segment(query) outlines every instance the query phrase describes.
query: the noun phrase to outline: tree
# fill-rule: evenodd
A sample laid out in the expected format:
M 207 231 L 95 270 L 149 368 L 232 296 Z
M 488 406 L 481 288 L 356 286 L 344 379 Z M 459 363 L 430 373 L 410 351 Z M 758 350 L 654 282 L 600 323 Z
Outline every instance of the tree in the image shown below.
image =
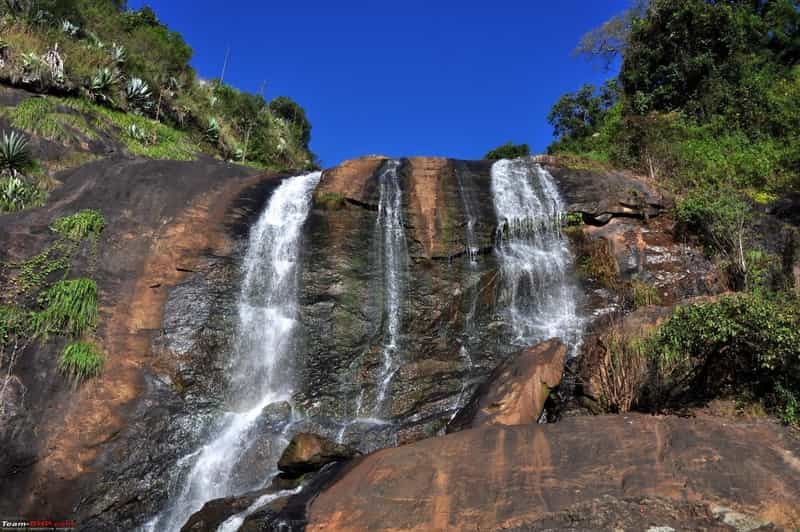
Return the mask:
M 617 58 L 622 56 L 627 47 L 629 36 L 635 21 L 644 17 L 650 0 L 635 0 L 631 8 L 618 15 L 614 16 L 599 27 L 584 34 L 574 52 L 577 55 L 583 56 L 591 60 L 599 59 L 603 62 L 606 69 L 610 69 L 611 65 Z
M 565 94 L 555 103 L 548 116 L 548 122 L 554 127 L 554 135 L 560 139 L 579 139 L 589 137 L 602 122 L 606 113 L 617 101 L 619 97 L 619 91 L 616 80 L 610 80 L 600 88 L 587 84 L 574 93 Z
M 269 107 L 273 114 L 281 118 L 294 127 L 298 134 L 298 138 L 306 149 L 311 139 L 311 125 L 306 116 L 304 109 L 291 99 L 285 96 L 278 96 L 270 102 Z

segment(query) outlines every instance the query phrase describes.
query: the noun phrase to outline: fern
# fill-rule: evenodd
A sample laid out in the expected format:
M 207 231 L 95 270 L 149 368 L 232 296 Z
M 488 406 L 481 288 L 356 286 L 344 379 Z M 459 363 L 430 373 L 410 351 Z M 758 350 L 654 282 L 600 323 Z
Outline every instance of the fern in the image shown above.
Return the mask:
M 51 333 L 80 337 L 94 329 L 97 318 L 97 287 L 95 281 L 84 278 L 79 279 L 59 281 L 47 290 L 40 298 L 40 302 L 45 305 L 44 310 L 35 314 L 36 329 L 37 335 L 46 336 Z
M 102 232 L 105 226 L 105 221 L 101 211 L 90 209 L 85 209 L 72 215 L 59 217 L 52 223 L 51 228 L 53 231 L 74 241 L 79 241 L 89 237 L 97 239 Z

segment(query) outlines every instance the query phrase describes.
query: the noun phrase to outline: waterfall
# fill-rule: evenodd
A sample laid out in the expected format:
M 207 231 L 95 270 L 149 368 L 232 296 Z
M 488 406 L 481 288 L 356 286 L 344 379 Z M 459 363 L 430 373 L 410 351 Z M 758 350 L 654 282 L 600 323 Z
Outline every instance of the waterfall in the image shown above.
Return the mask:
M 395 372 L 399 369 L 397 357 L 398 347 L 398 338 L 401 324 L 402 302 L 405 293 L 404 278 L 408 266 L 406 240 L 402 214 L 402 194 L 398 172 L 400 161 L 390 160 L 379 175 L 380 194 L 376 229 L 382 248 L 382 261 L 384 284 L 384 323 L 383 344 L 381 348 L 382 366 L 379 372 L 375 407 L 373 414 L 377 417 L 384 413 L 387 391 Z
M 475 234 L 475 225 L 477 221 L 477 217 L 475 213 L 475 201 L 472 194 L 466 189 L 463 182 L 463 178 L 460 171 L 455 172 L 459 188 L 459 194 L 467 220 L 465 232 L 466 242 L 466 253 L 471 267 L 476 267 L 479 249 L 477 245 L 477 240 Z
M 571 258 L 567 243 L 561 232 L 561 225 L 564 214 L 564 206 L 550 174 L 539 165 L 526 158 L 511 160 L 500 160 L 493 165 L 491 172 L 493 197 L 498 223 L 496 239 L 496 252 L 500 262 L 502 279 L 501 296 L 513 334 L 513 343 L 520 346 L 528 346 L 553 337 L 559 337 L 568 345 L 574 346 L 578 341 L 580 325 L 576 310 L 576 290 L 570 282 L 568 274 Z
M 266 437 L 256 429 L 256 422 L 265 407 L 273 403 L 290 399 L 292 390 L 289 370 L 297 316 L 297 268 L 301 232 L 310 208 L 310 197 L 321 176 L 320 171 L 286 179 L 273 193 L 266 208 L 251 231 L 249 243 L 243 264 L 243 277 L 238 303 L 238 324 L 230 370 L 231 379 L 228 406 L 221 425 L 208 442 L 191 457 L 194 461 L 177 500 L 164 512 L 146 525 L 145 529 L 155 531 L 178 531 L 192 513 L 209 500 L 260 487 L 265 479 L 258 479 L 255 485 L 236 480 L 232 471 L 256 439 Z

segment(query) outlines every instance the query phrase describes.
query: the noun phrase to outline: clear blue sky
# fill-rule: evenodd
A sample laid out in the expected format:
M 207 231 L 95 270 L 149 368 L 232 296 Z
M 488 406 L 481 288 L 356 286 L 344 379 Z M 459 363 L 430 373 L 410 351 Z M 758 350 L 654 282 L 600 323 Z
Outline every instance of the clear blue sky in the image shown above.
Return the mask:
M 195 51 L 193 65 L 204 78 L 219 76 L 227 46 L 232 48 L 225 80 L 241 89 L 256 92 L 263 80 L 267 80 L 267 98 L 288 94 L 305 108 L 313 127 L 311 146 L 326 167 L 362 154 L 379 153 L 392 156 L 437 155 L 471 159 L 508 140 L 529 143 L 536 153 L 544 150 L 553 136 L 545 117 L 558 96 L 587 82 L 599 82 L 611 75 L 598 66 L 570 55 L 581 35 L 627 7 L 629 0 L 491 1 L 350 1 L 318 0 L 302 1 L 226 0 L 128 0 L 131 8 L 151 5 L 164 23 L 183 34 Z

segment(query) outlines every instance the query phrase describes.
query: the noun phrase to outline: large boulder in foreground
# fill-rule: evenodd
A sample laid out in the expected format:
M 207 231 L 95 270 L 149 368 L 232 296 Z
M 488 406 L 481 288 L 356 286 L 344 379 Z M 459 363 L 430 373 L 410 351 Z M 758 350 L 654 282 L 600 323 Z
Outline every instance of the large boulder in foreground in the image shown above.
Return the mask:
M 700 416 L 694 419 L 631 415 L 568 418 L 556 424 L 483 427 L 379 451 L 365 457 L 311 503 L 307 531 L 388 529 L 417 531 L 525 529 L 549 515 L 602 498 L 656 497 L 677 502 L 703 502 L 792 529 L 800 526 L 800 439 L 792 431 L 771 420 L 741 421 Z
M 318 435 L 307 433 L 299 433 L 294 436 L 278 461 L 278 468 L 283 472 L 289 475 L 300 475 L 319 470 L 328 463 L 348 460 L 358 455 L 357 451 L 348 446 L 336 443 Z
M 488 425 L 515 425 L 536 423 L 541 415 L 550 391 L 560 383 L 566 359 L 567 347 L 558 339 L 552 339 L 526 349 L 499 366 L 485 384 L 480 386 L 471 402 L 457 415 L 448 427 L 448 432 Z

